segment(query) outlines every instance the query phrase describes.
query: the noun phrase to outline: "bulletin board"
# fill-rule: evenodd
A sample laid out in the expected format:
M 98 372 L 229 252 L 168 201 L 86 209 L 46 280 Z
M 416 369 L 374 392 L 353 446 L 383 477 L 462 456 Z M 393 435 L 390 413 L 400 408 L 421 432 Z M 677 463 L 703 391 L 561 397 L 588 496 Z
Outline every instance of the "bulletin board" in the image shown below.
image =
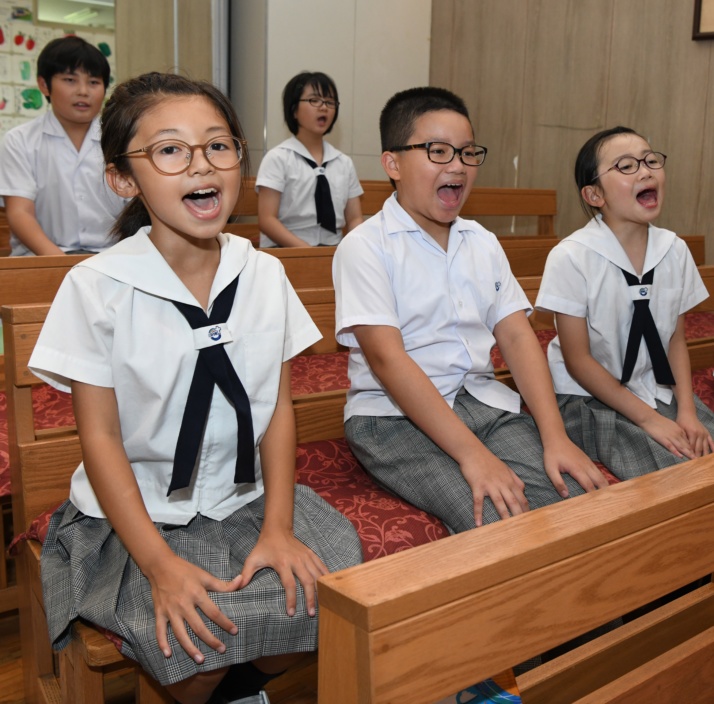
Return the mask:
M 79 36 L 98 47 L 107 58 L 111 71 L 109 93 L 114 82 L 115 70 L 115 43 L 114 34 L 105 30 L 96 32 L 85 28 L 42 26 L 35 21 L 32 2 L 28 0 L 25 5 L 17 0 L 0 0 L 0 139 L 11 128 L 28 121 L 48 111 L 47 102 L 37 86 L 37 58 L 43 47 L 53 39 L 70 34 Z

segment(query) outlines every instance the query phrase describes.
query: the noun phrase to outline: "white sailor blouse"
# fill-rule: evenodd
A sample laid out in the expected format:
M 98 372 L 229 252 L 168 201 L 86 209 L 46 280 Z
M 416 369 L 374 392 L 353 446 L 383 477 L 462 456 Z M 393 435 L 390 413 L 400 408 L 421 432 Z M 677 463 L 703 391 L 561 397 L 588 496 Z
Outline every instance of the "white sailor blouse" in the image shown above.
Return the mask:
M 137 234 L 74 267 L 67 275 L 53 304 L 29 363 L 34 373 L 60 390 L 69 391 L 72 380 L 115 389 L 124 445 L 152 521 L 187 524 L 198 512 L 219 521 L 263 493 L 259 452 L 255 450 L 255 483 L 234 483 L 238 430 L 236 412 L 218 384 L 213 390 L 206 425 L 189 485 L 168 493 L 179 432 L 204 335 L 220 335 L 226 353 L 249 398 L 255 448 L 259 446 L 276 406 L 281 365 L 321 337 L 288 281 L 281 263 L 275 257 L 255 251 L 246 239 L 220 234 L 221 259 L 210 293 L 208 315 L 222 292 L 239 276 L 234 302 L 226 321 L 194 331 L 174 301 L 191 306 L 199 305 L 149 239 L 150 228 L 142 228 Z M 104 516 L 83 468 L 80 464 L 72 479 L 70 499 L 81 512 L 96 517 Z
M 594 358 L 618 380 L 622 379 L 628 341 L 633 320 L 636 300 L 646 298 L 665 354 L 677 324 L 678 317 L 709 297 L 686 243 L 672 232 L 650 225 L 645 260 L 642 275 L 637 274 L 615 235 L 598 214 L 584 227 L 562 241 L 549 254 L 535 308 L 586 318 L 591 352 Z M 657 399 L 669 404 L 674 394 L 669 383 L 657 383 L 651 357 L 645 340 L 641 338 L 629 379 L 625 382 L 628 389 L 653 408 Z M 556 393 L 590 396 L 567 372 L 558 336 L 548 346 L 548 358 Z M 647 285 L 644 275 L 654 270 L 652 283 Z M 634 278 L 628 282 L 623 272 Z

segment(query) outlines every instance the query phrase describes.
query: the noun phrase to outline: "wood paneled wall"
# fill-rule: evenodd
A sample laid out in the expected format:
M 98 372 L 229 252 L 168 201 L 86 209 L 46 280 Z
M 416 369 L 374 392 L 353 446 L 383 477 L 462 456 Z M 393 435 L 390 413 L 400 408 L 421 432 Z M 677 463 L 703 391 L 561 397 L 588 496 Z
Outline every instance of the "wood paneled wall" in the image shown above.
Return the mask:
M 648 138 L 653 148 L 668 154 L 666 206 L 658 223 L 681 234 L 705 234 L 709 263 L 714 259 L 714 41 L 692 41 L 693 0 L 433 0 L 430 84 L 446 87 L 463 96 L 472 115 L 478 141 L 490 148 L 486 163 L 479 169 L 478 186 L 557 188 L 559 209 L 555 230 L 562 238 L 585 222 L 579 203 L 572 173 L 577 150 L 594 132 L 619 124 L 630 126 Z M 515 233 L 522 231 L 524 223 L 515 223 Z
M 174 44 L 174 0 L 122 0 L 116 3 L 116 18 L 117 80 L 121 81 L 148 71 L 176 71 L 195 79 L 212 80 L 212 37 L 211 0 L 179 0 L 177 4 L 178 12 L 178 67 L 175 59 Z

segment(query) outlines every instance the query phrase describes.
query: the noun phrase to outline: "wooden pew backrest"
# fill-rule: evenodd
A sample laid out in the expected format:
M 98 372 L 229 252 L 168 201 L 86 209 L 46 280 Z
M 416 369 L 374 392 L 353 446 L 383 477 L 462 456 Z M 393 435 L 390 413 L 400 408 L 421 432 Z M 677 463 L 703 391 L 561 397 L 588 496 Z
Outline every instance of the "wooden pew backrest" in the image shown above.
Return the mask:
M 462 210 L 461 217 L 474 218 L 489 216 L 508 217 L 531 216 L 537 219 L 537 235 L 543 237 L 555 237 L 554 220 L 557 210 L 557 195 L 554 189 L 537 189 L 485 188 L 474 187 Z M 244 179 L 239 198 L 232 213 L 244 227 L 234 233 L 243 235 L 255 232 L 258 207 L 254 176 Z M 394 190 L 388 180 L 361 180 L 361 184 L 364 192 L 360 199 L 364 216 L 370 216 L 380 211 L 384 202 Z

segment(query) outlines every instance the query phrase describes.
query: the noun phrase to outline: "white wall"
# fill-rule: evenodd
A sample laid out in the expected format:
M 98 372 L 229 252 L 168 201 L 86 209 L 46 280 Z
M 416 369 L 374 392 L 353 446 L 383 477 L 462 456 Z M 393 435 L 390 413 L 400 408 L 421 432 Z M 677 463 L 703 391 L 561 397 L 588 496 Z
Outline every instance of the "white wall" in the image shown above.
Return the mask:
M 327 140 L 353 158 L 360 179 L 385 179 L 379 161 L 380 151 L 378 125 L 379 114 L 386 100 L 398 90 L 429 83 L 431 7 L 432 0 L 235 0 L 231 3 L 232 27 L 231 94 L 247 134 L 254 174 L 265 151 L 290 136 L 283 120 L 281 95 L 284 86 L 291 77 L 302 70 L 323 71 L 335 80 L 341 101 L 339 120 Z

